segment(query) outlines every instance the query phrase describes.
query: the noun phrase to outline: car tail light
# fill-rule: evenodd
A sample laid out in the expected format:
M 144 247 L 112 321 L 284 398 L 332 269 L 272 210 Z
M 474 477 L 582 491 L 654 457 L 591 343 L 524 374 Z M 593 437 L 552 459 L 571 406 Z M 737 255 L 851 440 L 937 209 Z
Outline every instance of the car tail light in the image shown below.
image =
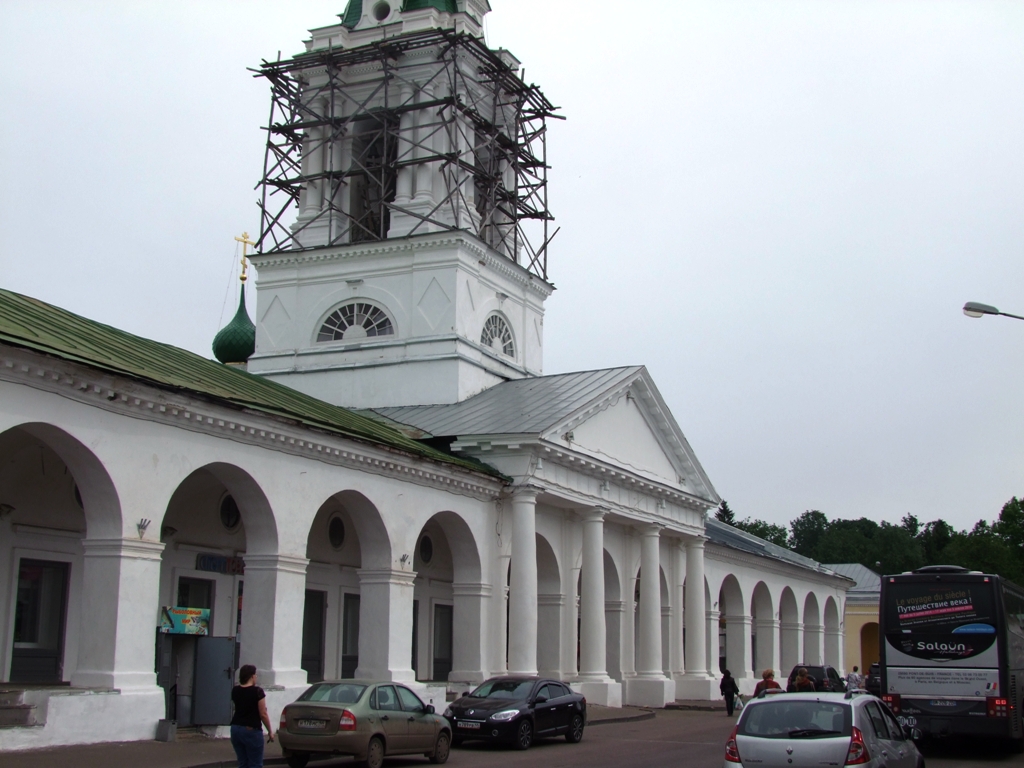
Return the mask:
M 987 700 L 987 715 L 990 717 L 1007 717 L 1010 711 L 1008 699 L 1004 698 L 989 697 Z
M 344 731 L 355 731 L 357 727 L 357 721 L 355 715 L 345 709 L 340 715 L 339 726 L 339 730 Z
M 725 760 L 728 762 L 740 763 L 741 761 L 738 749 L 736 738 L 738 726 L 733 728 L 734 729 L 726 743 L 725 750 Z
M 287 716 L 285 711 L 282 711 L 279 724 L 279 731 L 287 730 Z
M 852 729 L 851 741 L 845 763 L 845 765 L 858 765 L 868 763 L 871 759 L 861 732 L 855 725 Z
M 888 705 L 893 713 L 897 715 L 901 712 L 901 696 L 898 694 L 886 694 L 882 696 L 882 700 Z

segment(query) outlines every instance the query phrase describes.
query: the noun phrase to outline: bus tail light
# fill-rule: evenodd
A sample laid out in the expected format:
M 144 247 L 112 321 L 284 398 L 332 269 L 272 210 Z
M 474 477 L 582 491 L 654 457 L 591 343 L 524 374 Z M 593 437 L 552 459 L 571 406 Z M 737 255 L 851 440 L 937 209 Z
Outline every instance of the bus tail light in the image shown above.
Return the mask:
M 864 764 L 870 762 L 871 758 L 863 738 L 862 732 L 855 726 L 852 729 L 851 741 L 845 763 L 846 766 Z
M 898 715 L 901 710 L 901 696 L 898 694 L 886 694 L 882 696 L 882 700 L 889 706 L 894 715 Z
M 725 752 L 725 762 L 741 763 L 741 759 L 738 750 L 738 746 L 736 738 L 738 726 L 736 726 L 726 743 Z
M 1007 698 L 988 697 L 987 700 L 987 715 L 990 717 L 1007 717 L 1009 713 L 1009 703 Z

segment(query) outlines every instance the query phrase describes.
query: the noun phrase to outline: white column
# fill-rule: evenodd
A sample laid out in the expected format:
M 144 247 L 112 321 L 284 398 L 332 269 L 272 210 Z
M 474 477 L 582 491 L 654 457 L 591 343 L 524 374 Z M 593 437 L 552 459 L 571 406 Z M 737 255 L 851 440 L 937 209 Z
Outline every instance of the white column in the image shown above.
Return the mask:
M 780 622 L 781 644 L 781 652 L 780 677 L 787 676 L 794 666 L 805 661 L 802 657 L 803 653 L 803 632 L 804 628 L 802 622 Z
M 412 618 L 415 572 L 388 569 L 358 570 L 360 589 L 359 659 L 356 678 L 383 679 L 413 682 L 415 677 L 410 665 L 412 645 Z
M 685 593 L 685 673 L 677 682 L 677 696 L 682 699 L 708 700 L 716 696 L 717 690 L 709 672 L 711 665 L 708 655 L 711 644 L 705 595 L 704 554 L 705 539 L 701 537 L 692 537 L 685 540 L 685 568 L 686 572 Z
M 706 611 L 706 619 L 707 671 L 713 677 L 717 677 L 721 674 L 720 669 L 721 646 L 720 627 L 720 612 L 716 610 L 710 609 Z
M 779 632 L 779 620 L 758 617 L 756 621 L 756 650 L 753 671 L 755 680 L 761 680 L 761 674 L 765 668 L 773 668 L 778 675 L 778 647 L 777 639 Z
M 508 672 L 533 675 L 537 673 L 537 568 L 535 508 L 538 489 L 520 488 L 512 496 L 512 538 L 509 628 Z
M 488 676 L 484 670 L 484 651 L 488 647 L 487 624 L 484 620 L 484 607 L 492 593 L 491 585 L 480 583 L 453 583 L 453 669 L 449 676 L 450 680 L 462 682 L 480 683 Z
M 641 532 L 641 577 L 639 611 L 638 675 L 650 677 L 662 677 L 660 581 L 660 528 L 656 526 L 647 526 Z
M 301 654 L 304 601 L 308 560 L 301 556 L 273 554 L 254 554 L 244 556 L 245 570 L 244 608 L 240 663 L 256 665 L 262 686 L 305 687 L 307 683 L 307 674 L 301 667 Z
M 583 537 L 581 598 L 580 611 L 580 670 L 579 675 L 581 680 L 603 680 L 607 679 L 606 662 L 606 640 L 603 523 L 605 515 L 605 510 L 592 510 L 583 516 Z
M 672 550 L 674 557 L 673 577 L 671 597 L 670 648 L 671 673 L 674 678 L 681 678 L 685 673 L 684 620 L 684 582 L 686 571 L 686 555 L 684 542 L 680 540 L 674 543 Z
M 739 680 L 752 678 L 751 645 L 751 634 L 752 620 L 749 614 L 726 614 L 726 664 L 735 679 Z
M 809 625 L 804 625 L 804 656 L 802 663 L 813 665 L 819 665 L 823 663 L 823 628 L 821 624 Z
M 81 606 L 81 625 L 77 668 L 70 681 L 73 687 L 147 691 L 162 695 L 156 684 L 153 660 L 155 634 L 159 604 L 159 582 L 163 542 L 134 539 L 87 539 L 83 539 L 84 561 Z

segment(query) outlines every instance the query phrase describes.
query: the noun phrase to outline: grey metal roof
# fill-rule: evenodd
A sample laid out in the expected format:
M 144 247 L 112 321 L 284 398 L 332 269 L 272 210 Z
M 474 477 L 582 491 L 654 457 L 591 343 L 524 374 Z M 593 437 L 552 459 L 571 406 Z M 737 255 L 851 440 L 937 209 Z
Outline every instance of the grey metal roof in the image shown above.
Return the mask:
M 872 596 L 876 598 L 880 597 L 880 575 L 859 563 L 839 563 L 825 565 L 829 569 L 849 578 L 856 582 L 855 586 L 848 590 L 848 594 L 852 596 Z
M 391 420 L 416 427 L 436 437 L 451 437 L 463 435 L 539 434 L 556 425 L 596 398 L 603 395 L 618 383 L 626 381 L 642 371 L 641 365 L 512 380 L 500 383 L 462 402 L 446 405 L 389 407 L 375 409 L 377 413 Z
M 803 556 L 722 522 L 709 516 L 706 522 L 705 533 L 711 542 L 724 546 L 786 562 L 796 566 L 819 572 L 828 572 L 833 566 L 824 566 L 810 558 Z

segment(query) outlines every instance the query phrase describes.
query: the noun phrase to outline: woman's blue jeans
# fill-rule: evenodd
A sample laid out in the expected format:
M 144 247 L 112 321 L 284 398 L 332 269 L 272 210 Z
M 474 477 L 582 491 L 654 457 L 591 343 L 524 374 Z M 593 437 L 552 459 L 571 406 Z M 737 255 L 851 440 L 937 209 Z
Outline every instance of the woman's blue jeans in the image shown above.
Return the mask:
M 264 742 L 264 734 L 262 729 L 252 729 L 238 725 L 231 725 L 230 730 L 230 739 L 236 754 L 239 768 L 263 768 Z

